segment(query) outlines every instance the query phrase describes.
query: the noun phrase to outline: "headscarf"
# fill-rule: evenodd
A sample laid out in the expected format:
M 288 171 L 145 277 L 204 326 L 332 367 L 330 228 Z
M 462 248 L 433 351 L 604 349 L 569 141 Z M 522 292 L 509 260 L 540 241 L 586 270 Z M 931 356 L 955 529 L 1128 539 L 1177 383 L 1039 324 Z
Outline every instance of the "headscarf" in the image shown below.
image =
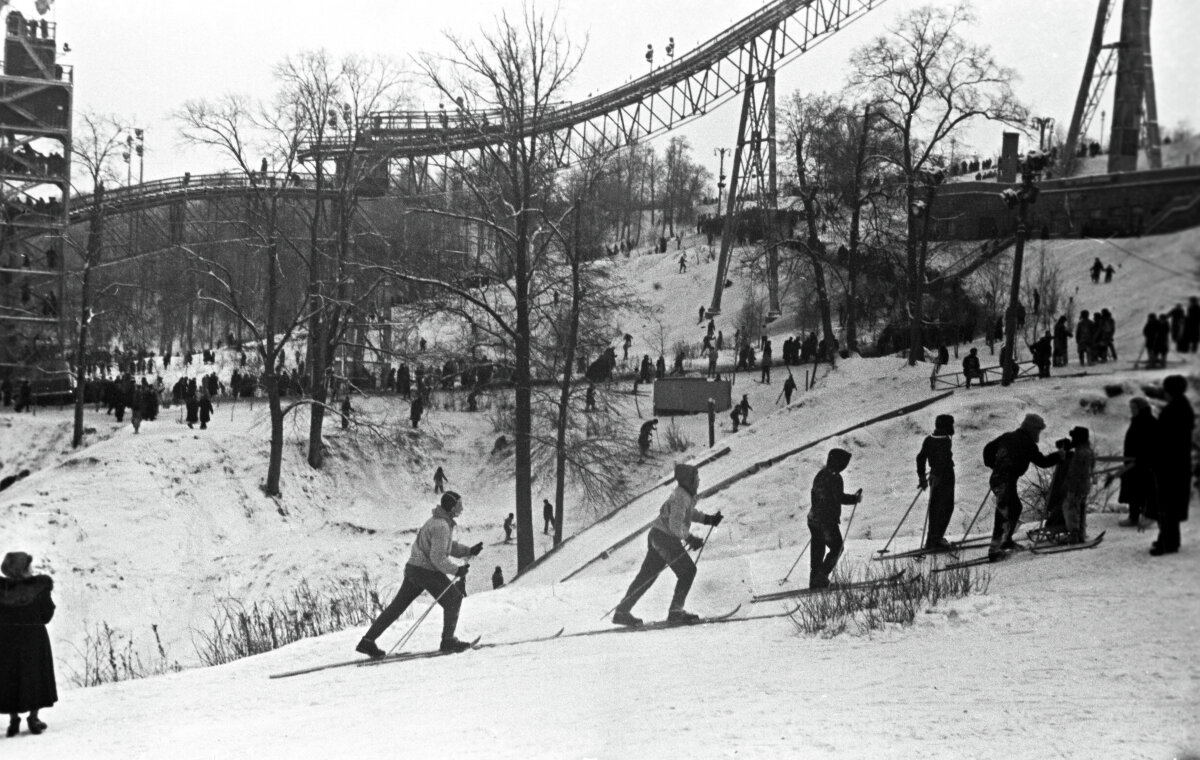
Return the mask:
M 20 579 L 30 577 L 30 568 L 32 564 L 32 556 L 24 552 L 17 552 L 10 552 L 6 554 L 2 563 L 0 563 L 0 572 L 6 577 L 13 579 Z

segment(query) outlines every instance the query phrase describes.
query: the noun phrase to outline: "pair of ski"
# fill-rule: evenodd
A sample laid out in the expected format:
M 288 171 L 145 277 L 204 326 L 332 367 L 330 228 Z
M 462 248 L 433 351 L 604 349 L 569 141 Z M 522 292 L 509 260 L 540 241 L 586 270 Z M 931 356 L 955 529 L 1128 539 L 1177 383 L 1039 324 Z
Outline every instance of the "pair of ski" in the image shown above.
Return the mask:
M 911 558 L 921 559 L 928 555 L 943 554 L 955 555 L 962 550 L 977 548 L 989 545 L 991 538 L 979 537 L 974 539 L 952 542 L 946 548 L 930 548 L 926 547 L 902 552 L 890 553 L 880 553 L 870 559 L 874 561 L 884 561 Z
M 752 596 L 752 603 L 775 601 L 780 601 L 794 598 L 838 591 L 869 589 L 897 584 L 903 582 L 906 573 L 903 569 L 888 576 L 849 583 L 836 583 L 825 587 L 815 588 L 794 589 Z
M 1039 544 L 1028 548 L 1027 553 L 1031 555 L 1049 555 L 1095 548 L 1103 541 L 1105 533 L 1103 532 L 1094 538 L 1086 542 L 1070 544 Z M 986 555 L 984 556 L 958 562 L 949 563 L 932 571 L 936 573 L 1008 560 L 1012 555 L 1006 555 L 1001 558 L 993 559 Z

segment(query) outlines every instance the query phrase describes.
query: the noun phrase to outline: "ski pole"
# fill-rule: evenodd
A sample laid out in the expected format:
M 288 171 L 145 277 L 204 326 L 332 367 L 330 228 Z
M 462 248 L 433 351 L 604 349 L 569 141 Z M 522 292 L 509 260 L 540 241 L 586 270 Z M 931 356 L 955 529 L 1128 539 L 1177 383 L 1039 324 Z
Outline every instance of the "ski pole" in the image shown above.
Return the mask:
M 961 542 L 966 542 L 968 535 L 969 537 L 970 532 L 982 511 L 991 493 L 990 488 L 986 493 L 972 520 L 965 531 Z
M 927 508 L 926 518 L 923 522 L 922 534 L 920 544 L 921 548 L 925 546 L 925 541 L 931 517 L 930 511 Z
M 434 608 L 439 604 L 441 599 L 456 584 L 453 580 L 437 596 L 421 616 L 420 615 L 410 628 L 401 638 L 401 639 L 388 650 L 387 655 L 391 655 L 392 652 L 406 644 L 416 630 Z
M 920 488 L 907 510 L 883 549 L 877 551 L 877 554 L 884 554 L 888 553 L 889 547 L 914 507 L 921 494 L 926 489 Z
M 791 574 L 799 563 L 811 544 L 811 536 L 809 541 L 805 544 L 797 558 L 783 579 L 779 580 L 779 585 L 784 585 L 789 579 Z
M 715 526 L 716 525 L 710 525 L 709 529 L 704 539 L 704 542 L 700 548 L 694 562 L 697 566 L 698 564 Z
M 848 538 L 858 504 L 861 500 L 862 490 L 858 489 L 857 494 L 859 501 L 856 501 L 853 507 L 849 518 L 847 524 L 846 530 L 844 535 L 844 539 Z

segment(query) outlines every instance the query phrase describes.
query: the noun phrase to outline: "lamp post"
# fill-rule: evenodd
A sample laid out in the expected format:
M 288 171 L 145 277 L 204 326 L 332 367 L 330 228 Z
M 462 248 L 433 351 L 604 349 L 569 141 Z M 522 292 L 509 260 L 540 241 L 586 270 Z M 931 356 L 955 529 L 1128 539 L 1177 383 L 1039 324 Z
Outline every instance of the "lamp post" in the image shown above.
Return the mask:
M 1024 246 L 1027 235 L 1028 207 L 1036 201 L 1039 190 L 1034 183 L 1045 168 L 1045 155 L 1039 151 L 1035 154 L 1031 152 L 1022 168 L 1022 186 L 1016 190 L 1009 188 L 1000 194 L 1008 208 L 1018 208 L 1018 220 L 1009 303 L 1005 317 L 1005 344 L 1001 350 L 1002 385 L 1008 386 L 1016 379 L 1018 372 L 1015 356 L 1017 324 Z
M 719 217 L 721 213 L 723 192 L 726 185 L 726 176 L 724 172 L 724 159 L 726 152 L 730 149 L 723 147 L 714 149 L 714 155 L 718 155 L 720 159 L 719 177 L 718 184 L 718 193 L 717 214 Z
M 1035 117 L 1031 119 L 1031 125 L 1039 130 L 1039 150 L 1046 151 L 1045 138 L 1046 131 L 1056 122 L 1053 117 Z

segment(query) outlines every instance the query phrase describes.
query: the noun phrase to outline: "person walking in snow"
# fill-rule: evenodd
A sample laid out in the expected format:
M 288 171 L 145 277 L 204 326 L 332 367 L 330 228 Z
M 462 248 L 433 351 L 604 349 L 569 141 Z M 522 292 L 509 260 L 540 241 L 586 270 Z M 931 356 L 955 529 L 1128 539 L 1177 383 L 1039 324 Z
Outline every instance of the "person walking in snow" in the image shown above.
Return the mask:
M 498 589 L 504 586 L 504 579 L 502 569 L 500 566 L 496 566 L 492 575 L 492 585 L 494 590 Z
M 201 392 L 198 404 L 198 412 L 201 430 L 207 429 L 207 423 L 211 420 L 213 412 L 213 406 L 207 388 Z
M 186 422 L 189 428 L 194 428 L 194 424 L 199 421 L 199 403 L 194 395 L 185 396 L 186 418 Z
M 770 384 L 771 380 L 772 346 L 770 340 L 764 337 L 762 346 L 761 365 L 760 383 Z
M 1060 452 L 1044 454 L 1037 448 L 1041 432 L 1046 426 L 1041 416 L 1031 413 L 1026 415 L 1018 429 L 1002 435 L 988 444 L 984 452 L 985 463 L 993 469 L 988 484 L 996 499 L 993 533 L 988 556 L 993 561 L 1003 560 L 1011 551 L 1020 548 L 1013 539 L 1023 509 L 1018 490 L 1018 482 L 1032 463 L 1040 468 L 1048 468 L 1058 463 L 1062 457 Z
M 684 609 L 686 598 L 696 574 L 696 565 L 687 552 L 687 548 L 698 550 L 703 546 L 704 540 L 690 533 L 690 523 L 697 522 L 716 527 L 724 519 L 720 512 L 710 515 L 695 509 L 698 501 L 699 471 L 694 465 L 675 463 L 674 472 L 677 485 L 660 509 L 660 514 L 651 527 L 647 540 L 647 554 L 639 570 L 613 615 L 613 624 L 634 627 L 642 625 L 642 620 L 632 615 L 632 609 L 666 567 L 670 567 L 677 579 L 667 618 L 670 624 L 696 623 L 700 618 Z
M 950 547 L 944 536 L 954 510 L 955 500 L 955 474 L 952 447 L 952 437 L 954 433 L 954 416 L 947 414 L 936 416 L 933 434 L 925 438 L 916 459 L 919 487 L 922 491 L 929 487 L 928 519 L 929 525 L 928 537 L 924 548 L 929 551 L 947 551 Z M 928 462 L 930 472 L 927 479 L 926 470 Z
M 549 534 L 549 530 L 555 526 L 555 517 L 554 506 L 550 503 L 548 499 L 543 499 L 544 535 Z
M 679 262 L 679 268 L 678 273 L 686 273 L 687 263 L 686 258 L 686 254 L 681 254 L 678 260 Z
M 374 621 L 356 647 L 356 651 L 375 659 L 383 658 L 386 654 L 375 642 L 424 591 L 428 591 L 443 608 L 443 625 L 440 652 L 454 653 L 466 650 L 470 645 L 457 639 L 455 633 L 463 596 L 457 581 L 466 578 L 470 561 L 460 564 L 452 562 L 451 558 L 468 559 L 480 555 L 483 542 L 467 547 L 452 540 L 457 519 L 464 509 L 461 497 L 451 490 L 442 494 L 438 507 L 433 508 L 431 516 L 419 530 L 404 570 L 404 580 L 396 596 Z
M 644 461 L 648 455 L 651 443 L 651 439 L 656 430 L 659 419 L 655 418 L 642 423 L 638 438 L 640 457 L 639 461 Z
M 1191 454 L 1195 421 L 1194 411 L 1186 396 L 1187 381 L 1183 375 L 1171 375 L 1164 379 L 1162 386 L 1168 402 L 1160 412 L 1158 420 L 1159 439 L 1162 453 L 1157 462 L 1156 475 L 1159 488 L 1157 515 L 1159 534 L 1150 552 L 1153 557 L 1177 552 L 1180 547 L 1180 523 L 1187 520 L 1192 488 L 1192 473 Z
M 40 734 L 48 727 L 39 717 L 39 711 L 57 703 L 57 693 L 51 644 L 46 628 L 56 610 L 51 595 L 53 583 L 51 576 L 31 574 L 32 556 L 23 552 L 9 552 L 0 564 L 0 636 L 0 712 L 9 714 L 7 737 L 15 737 L 20 731 L 20 713 L 27 712 L 27 724 L 30 734 Z
M 1065 485 L 1066 491 L 1062 509 L 1066 530 L 1066 543 L 1080 543 L 1087 540 L 1086 519 L 1088 500 L 1091 491 L 1095 457 L 1090 444 L 1090 431 L 1086 428 L 1076 426 L 1069 433 L 1072 444 L 1072 450 L 1066 474 Z
M 1131 420 L 1124 437 L 1122 454 L 1129 468 L 1122 473 L 1118 501 L 1129 506 L 1128 517 L 1117 524 L 1122 527 L 1141 527 L 1142 519 L 1156 512 L 1157 486 L 1154 469 L 1160 457 L 1158 426 L 1150 405 L 1146 398 L 1138 396 L 1130 400 Z
M 511 543 L 514 524 L 514 514 L 510 512 L 503 522 L 503 528 L 505 535 L 504 543 Z
M 1104 267 L 1099 258 L 1095 258 L 1094 262 L 1090 269 L 1091 273 L 1091 279 L 1094 284 L 1099 283 L 1100 275 L 1104 272 Z
M 840 531 L 841 505 L 861 503 L 862 489 L 852 494 L 845 493 L 842 475 L 851 458 L 851 452 L 835 447 L 828 452 L 826 465 L 814 477 L 810 493 L 811 502 L 807 522 L 811 537 L 809 588 L 828 588 L 830 578 L 843 551 L 844 541 Z
M 785 404 L 790 406 L 792 394 L 797 387 L 797 385 L 793 375 L 789 372 L 788 377 L 785 381 L 783 387 L 783 392 L 785 399 Z
M 748 394 L 744 394 L 737 407 L 740 413 L 742 426 L 748 424 L 748 413 L 753 410 L 748 400 Z
M 444 484 L 448 479 L 442 467 L 438 466 L 433 474 L 434 486 L 434 493 L 439 494 L 444 492 Z
M 410 420 L 413 428 L 417 429 L 423 413 L 424 406 L 422 394 L 419 390 L 418 393 L 414 394 L 410 406 Z

